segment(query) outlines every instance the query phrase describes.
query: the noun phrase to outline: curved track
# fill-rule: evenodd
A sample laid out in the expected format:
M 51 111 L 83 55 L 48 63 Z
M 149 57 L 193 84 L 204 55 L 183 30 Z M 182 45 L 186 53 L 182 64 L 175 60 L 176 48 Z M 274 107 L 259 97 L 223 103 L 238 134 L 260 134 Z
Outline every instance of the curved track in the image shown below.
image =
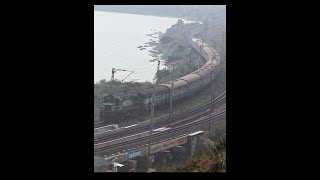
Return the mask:
M 206 115 L 210 113 L 211 104 L 212 103 L 208 102 L 198 107 L 193 109 L 186 112 L 182 112 L 178 114 L 173 115 L 171 121 L 173 127 L 177 122 L 184 122 L 185 119 L 188 119 L 190 121 L 197 119 Z M 112 131 L 108 131 L 108 133 L 100 133 L 100 135 L 95 137 L 94 142 L 96 143 L 94 144 L 99 143 L 117 138 L 119 138 L 127 136 L 151 129 L 150 128 L 150 124 L 145 126 L 137 128 L 131 128 L 121 132 L 117 133 L 111 134 Z M 214 106 L 216 110 L 225 104 L 225 102 L 226 92 L 224 92 L 216 98 L 214 102 L 215 106 Z M 169 123 L 169 119 L 168 119 L 155 123 L 154 124 L 154 129 L 159 128 L 165 126 Z

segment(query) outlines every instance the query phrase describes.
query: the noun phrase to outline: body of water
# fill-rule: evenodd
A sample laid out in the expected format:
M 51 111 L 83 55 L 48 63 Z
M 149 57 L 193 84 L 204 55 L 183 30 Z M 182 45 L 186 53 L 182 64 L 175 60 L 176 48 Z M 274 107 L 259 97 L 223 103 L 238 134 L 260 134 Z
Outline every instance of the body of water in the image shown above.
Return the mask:
M 176 18 L 161 17 L 141 15 L 120 13 L 98 11 L 94 11 L 94 82 L 96 83 L 102 79 L 111 80 L 112 68 L 136 71 L 126 78 L 131 72 L 117 71 L 115 74 L 115 79 L 121 80 L 125 78 L 127 79 L 124 81 L 135 81 L 139 82 L 148 81 L 152 82 L 157 69 L 157 61 L 150 62 L 157 57 L 152 57 L 149 51 L 153 47 L 144 47 L 152 39 L 159 43 L 159 35 L 154 33 L 159 31 L 163 33 L 179 20 Z M 138 46 L 143 46 L 146 50 L 139 50 Z M 161 69 L 165 68 L 161 63 Z M 147 34 L 153 34 L 155 35 L 149 36 Z

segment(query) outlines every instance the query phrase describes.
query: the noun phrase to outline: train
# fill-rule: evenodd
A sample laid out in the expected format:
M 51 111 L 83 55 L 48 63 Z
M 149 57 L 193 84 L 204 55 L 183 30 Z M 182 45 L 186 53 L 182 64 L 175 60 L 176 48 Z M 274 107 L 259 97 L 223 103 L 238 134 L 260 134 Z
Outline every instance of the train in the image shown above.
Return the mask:
M 144 112 L 150 109 L 151 105 L 152 96 L 154 93 L 154 106 L 162 106 L 170 103 L 170 94 L 172 90 L 172 101 L 176 102 L 184 98 L 188 98 L 198 91 L 205 87 L 210 83 L 211 77 L 216 78 L 219 72 L 220 68 L 220 57 L 217 51 L 206 43 L 202 39 L 194 37 L 194 34 L 198 33 L 201 31 L 199 27 L 191 27 L 183 32 L 183 36 L 190 46 L 206 60 L 206 62 L 202 67 L 195 71 L 189 74 L 173 80 L 173 86 L 171 81 L 157 85 L 154 87 L 146 89 L 129 94 L 125 93 L 119 94 L 109 94 L 103 96 L 103 103 L 101 107 L 100 114 L 100 119 L 103 121 L 107 121 L 111 123 L 116 121 L 115 114 L 124 114 L 129 115 L 134 113 L 132 112 L 140 113 Z

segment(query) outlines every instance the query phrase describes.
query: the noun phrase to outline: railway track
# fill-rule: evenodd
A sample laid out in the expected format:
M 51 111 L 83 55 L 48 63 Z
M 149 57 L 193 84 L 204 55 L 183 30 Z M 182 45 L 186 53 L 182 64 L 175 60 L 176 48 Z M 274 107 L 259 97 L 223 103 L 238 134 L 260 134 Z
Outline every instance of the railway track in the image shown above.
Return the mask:
M 186 112 L 184 112 L 180 114 L 173 114 L 172 118 L 179 118 L 180 115 L 180 117 L 184 115 L 183 114 L 186 116 L 188 115 L 184 113 L 190 113 L 188 112 L 195 111 L 200 110 L 200 109 L 205 107 L 206 105 L 207 107 L 209 103 L 210 105 L 210 101 L 209 101 L 205 103 L 204 104 L 197 107 L 193 109 Z M 104 122 L 96 122 L 98 123 L 94 123 L 94 128 L 102 128 L 102 127 L 110 125 L 110 123 Z M 225 98 L 225 95 L 226 91 L 225 91 L 219 95 L 215 100 L 215 103 L 219 102 L 219 99 L 221 99 Z
M 210 114 L 211 110 L 209 109 L 206 110 L 201 112 L 197 114 L 195 114 L 180 120 L 175 122 L 171 124 L 171 127 L 166 127 L 169 128 L 173 128 L 190 122 L 194 121 L 207 115 Z M 146 135 L 149 134 L 150 127 L 145 127 L 144 129 L 140 128 L 138 133 L 133 133 L 125 135 L 127 136 L 114 138 L 103 139 L 99 139 L 99 141 L 96 141 L 95 144 L 106 142 L 110 142 L 119 141 L 129 137 L 129 138 L 133 138 L 139 136 L 137 135 L 142 134 Z M 225 105 L 218 108 L 213 112 L 216 113 L 225 110 L 226 106 Z M 156 129 L 160 127 L 157 127 L 153 129 Z
M 182 134 L 188 131 L 188 129 L 193 129 L 199 126 L 209 122 L 211 120 L 217 119 L 225 116 L 226 114 L 226 110 L 224 109 L 220 111 L 213 114 L 211 118 L 210 119 L 210 114 L 207 115 L 195 121 L 189 122 L 186 123 L 173 128 L 169 130 L 155 133 L 152 136 L 153 142 L 163 138 L 167 138 L 176 135 Z M 114 152 L 119 151 L 123 148 L 129 147 L 132 146 L 142 145 L 148 142 L 149 140 L 149 135 L 148 135 L 141 137 L 122 142 L 114 143 L 111 145 L 105 145 L 102 143 L 98 144 L 100 145 L 95 145 L 94 153 L 105 152 Z
M 97 128 L 102 127 L 106 125 L 107 125 L 107 123 L 102 121 L 100 121 L 95 123 L 94 124 L 94 128 Z
M 171 122 L 173 126 L 177 123 L 187 122 L 186 121 L 186 120 L 191 121 L 197 119 L 206 115 L 210 113 L 211 105 L 210 101 L 200 106 L 189 111 L 176 114 L 172 116 Z M 145 131 L 150 129 L 150 125 L 148 124 L 142 127 L 134 127 L 130 129 L 130 128 L 125 131 L 120 132 L 111 134 L 112 131 L 108 131 L 104 136 L 104 133 L 100 133 L 100 135 L 95 137 L 94 142 L 95 144 L 110 140 L 117 138 L 119 138 L 133 134 L 134 134 Z M 225 102 L 226 92 L 222 92 L 214 101 L 215 106 L 215 111 L 222 107 L 221 106 L 225 105 Z M 163 127 L 164 126 L 168 125 L 169 121 L 169 119 L 154 123 L 154 129 Z

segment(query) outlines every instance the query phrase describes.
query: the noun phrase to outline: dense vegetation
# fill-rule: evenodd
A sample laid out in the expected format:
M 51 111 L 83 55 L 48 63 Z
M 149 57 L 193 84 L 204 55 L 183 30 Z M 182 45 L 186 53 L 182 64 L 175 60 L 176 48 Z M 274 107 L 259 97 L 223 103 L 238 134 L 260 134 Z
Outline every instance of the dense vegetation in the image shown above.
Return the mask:
M 126 93 L 128 93 L 132 91 L 136 91 L 154 86 L 152 83 L 148 82 L 139 83 L 137 82 L 121 82 L 117 80 L 113 81 L 107 81 L 103 78 L 98 84 L 94 84 L 94 120 L 95 122 L 99 120 L 100 107 L 102 104 L 102 98 L 104 94 Z
M 214 127 L 206 136 L 215 144 L 203 144 L 199 149 L 201 150 L 196 151 L 193 157 L 189 158 L 186 162 L 168 167 L 159 168 L 157 171 L 160 172 L 226 172 L 226 120 L 221 121 L 217 122 L 212 126 Z
M 184 163 L 179 165 L 175 165 L 170 167 L 166 167 L 158 170 L 158 172 L 226 172 L 226 139 L 222 138 L 219 142 L 214 145 L 208 145 L 194 155 L 193 157 L 189 159 Z
M 189 45 L 185 40 L 182 35 L 183 30 L 195 25 L 201 25 L 196 23 L 188 24 L 184 24 L 183 21 L 179 21 L 179 22 L 168 29 L 165 33 L 160 36 L 160 42 L 155 49 L 159 51 L 164 55 L 164 59 L 166 59 L 166 66 L 175 66 L 172 74 L 172 69 L 166 68 L 158 72 L 158 78 L 160 83 L 171 81 L 171 79 L 175 79 L 181 77 L 190 73 L 194 71 L 198 68 L 199 62 L 200 60 L 200 67 L 205 63 L 203 59 L 192 49 L 191 49 Z
M 226 170 L 226 143 L 225 139 L 224 139 L 220 141 L 220 142 L 213 146 L 209 145 L 202 150 L 197 154 L 196 154 L 194 158 L 190 159 L 187 163 L 181 166 L 179 166 L 174 169 L 172 169 L 176 172 L 225 172 Z

